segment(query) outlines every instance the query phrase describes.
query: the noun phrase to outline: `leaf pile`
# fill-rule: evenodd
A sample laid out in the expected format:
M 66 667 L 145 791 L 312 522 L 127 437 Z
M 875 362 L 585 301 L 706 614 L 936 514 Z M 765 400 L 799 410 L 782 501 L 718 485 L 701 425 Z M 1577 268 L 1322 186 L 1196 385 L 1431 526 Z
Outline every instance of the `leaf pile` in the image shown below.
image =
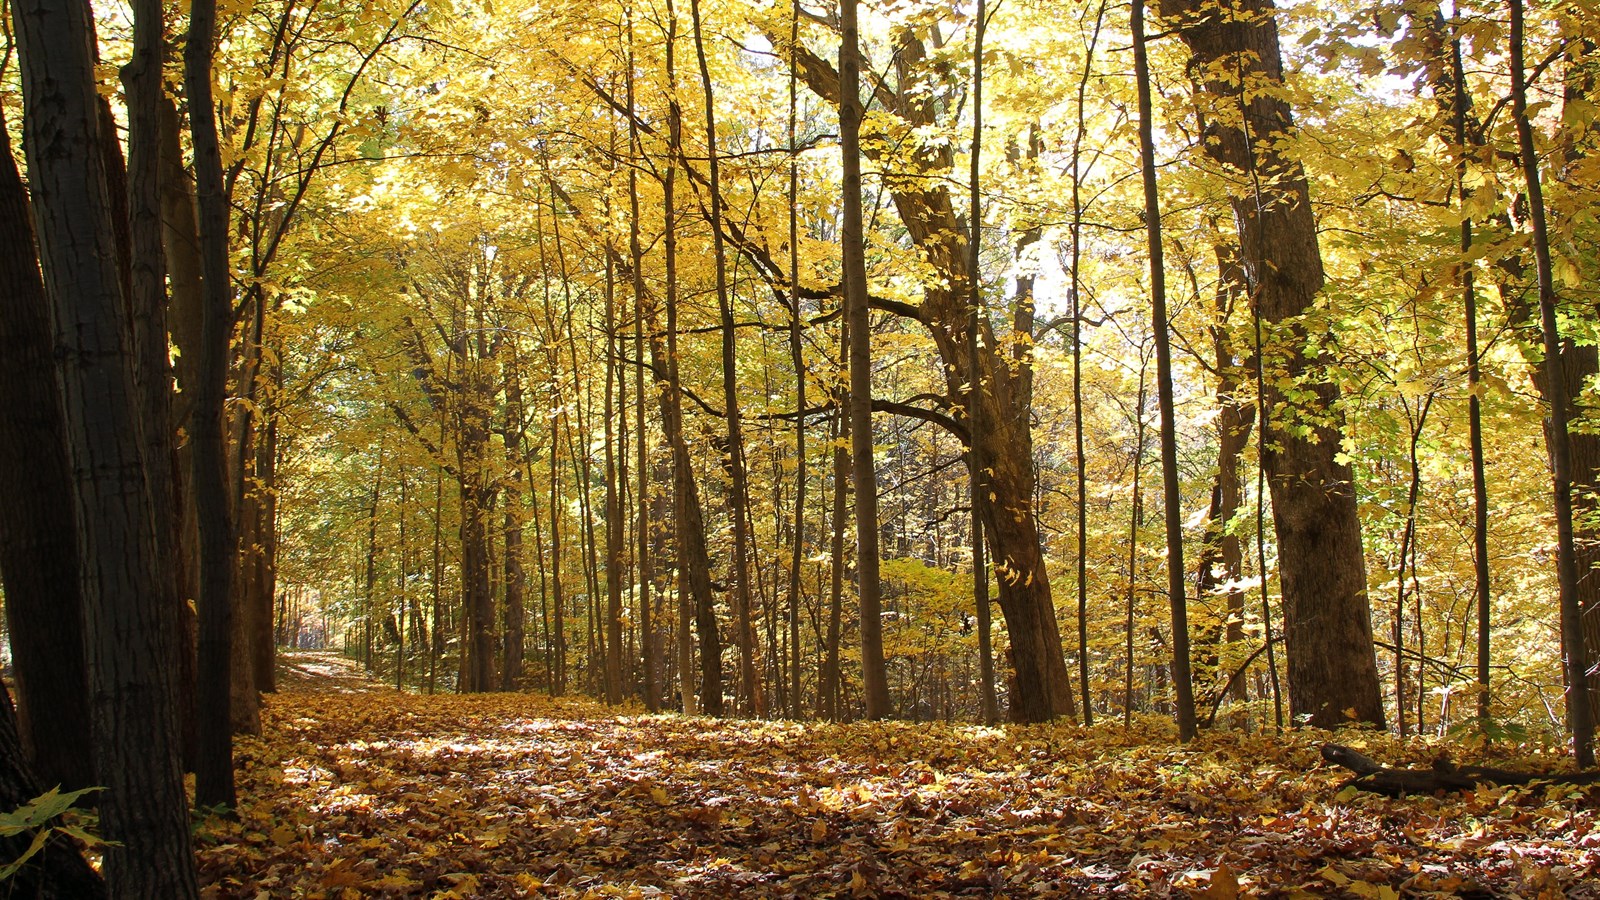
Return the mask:
M 1090 730 L 1067 726 L 993 729 L 958 725 L 753 722 L 615 713 L 592 703 L 519 694 L 467 696 L 290 692 L 271 698 L 264 740 L 241 746 L 240 820 L 207 819 L 199 834 L 207 897 L 677 897 L 1204 896 L 1441 896 L 1600 897 L 1600 790 L 1493 789 L 1457 796 L 1394 800 L 1337 789 L 1343 777 L 1321 764 L 1311 736 L 1208 734 L 1189 747 L 1177 747 L 1161 723 Z M 1380 736 L 1344 736 L 1396 759 L 1408 751 Z

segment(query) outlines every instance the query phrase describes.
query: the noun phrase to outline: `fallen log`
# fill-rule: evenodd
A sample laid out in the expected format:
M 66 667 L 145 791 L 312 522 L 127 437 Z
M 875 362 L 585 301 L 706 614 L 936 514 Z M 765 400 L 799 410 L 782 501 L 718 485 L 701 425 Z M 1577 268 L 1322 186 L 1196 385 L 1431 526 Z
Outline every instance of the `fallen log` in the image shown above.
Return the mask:
M 1586 785 L 1600 783 L 1600 771 L 1572 773 L 1546 773 L 1514 771 L 1480 766 L 1457 766 L 1444 757 L 1436 760 L 1430 769 L 1386 767 L 1350 747 L 1331 743 L 1322 745 L 1321 754 L 1326 761 L 1356 773 L 1342 785 L 1394 797 L 1410 794 L 1428 794 L 1440 791 L 1465 791 L 1484 784 L 1499 786 L 1535 784 Z

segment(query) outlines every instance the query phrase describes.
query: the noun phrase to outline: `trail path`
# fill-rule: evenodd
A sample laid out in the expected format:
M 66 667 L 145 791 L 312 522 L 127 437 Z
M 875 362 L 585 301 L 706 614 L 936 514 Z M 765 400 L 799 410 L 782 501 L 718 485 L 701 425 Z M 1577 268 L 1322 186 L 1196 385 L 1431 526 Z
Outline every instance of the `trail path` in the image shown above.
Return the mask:
M 363 673 L 358 662 L 333 651 L 289 651 L 280 653 L 278 668 L 279 691 L 294 693 L 354 693 L 393 692 L 393 687 L 377 683 Z
M 240 744 L 240 820 L 203 823 L 200 855 L 207 896 L 216 898 L 523 897 L 851 898 L 1344 896 L 1349 897 L 1600 897 L 1600 789 L 1546 795 L 1516 789 L 1398 800 L 1336 790 L 1343 776 L 1322 766 L 1316 746 L 1325 734 L 1204 735 L 1188 748 L 1175 745 L 1167 723 L 1091 730 L 1065 726 L 996 729 L 956 725 L 723 721 L 608 709 L 589 701 L 516 694 L 418 696 L 381 687 L 335 656 L 297 653 L 288 657 L 282 692 L 265 700 L 265 738 Z M 1389 759 L 1425 761 L 1430 748 L 1347 734 Z

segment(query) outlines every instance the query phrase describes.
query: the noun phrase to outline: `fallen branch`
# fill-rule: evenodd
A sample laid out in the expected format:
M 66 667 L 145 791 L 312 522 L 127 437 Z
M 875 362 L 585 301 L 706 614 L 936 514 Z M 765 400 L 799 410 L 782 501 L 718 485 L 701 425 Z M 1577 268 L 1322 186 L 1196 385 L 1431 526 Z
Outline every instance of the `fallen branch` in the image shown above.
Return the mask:
M 1410 794 L 1427 794 L 1439 791 L 1459 791 L 1470 790 L 1482 784 L 1501 786 L 1540 783 L 1571 785 L 1586 785 L 1600 783 L 1600 771 L 1560 774 L 1512 771 L 1480 766 L 1457 766 L 1441 756 L 1429 769 L 1410 769 L 1386 767 L 1349 747 L 1330 743 L 1322 746 L 1321 753 L 1325 760 L 1357 774 L 1342 785 L 1394 797 Z

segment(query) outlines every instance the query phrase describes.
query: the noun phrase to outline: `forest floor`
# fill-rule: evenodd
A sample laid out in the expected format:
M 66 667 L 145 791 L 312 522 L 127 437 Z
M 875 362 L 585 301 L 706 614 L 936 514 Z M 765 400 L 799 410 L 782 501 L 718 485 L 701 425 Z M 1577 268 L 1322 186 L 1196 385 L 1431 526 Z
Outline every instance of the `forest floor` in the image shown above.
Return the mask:
M 1392 799 L 1340 788 L 1345 776 L 1321 763 L 1317 748 L 1327 733 L 1210 733 L 1182 748 L 1163 724 L 985 728 L 971 725 L 759 722 L 623 713 L 586 701 L 518 694 L 417 696 L 370 684 L 337 655 L 291 653 L 280 692 L 266 702 L 263 739 L 240 742 L 240 818 L 202 820 L 197 837 L 206 896 L 219 898 L 516 897 L 1137 897 L 1600 897 L 1600 788 L 1491 788 L 1462 794 Z M 1442 748 L 1347 731 L 1337 738 L 1391 764 L 1424 764 Z M 1525 750 L 1500 765 L 1555 770 L 1560 760 Z

